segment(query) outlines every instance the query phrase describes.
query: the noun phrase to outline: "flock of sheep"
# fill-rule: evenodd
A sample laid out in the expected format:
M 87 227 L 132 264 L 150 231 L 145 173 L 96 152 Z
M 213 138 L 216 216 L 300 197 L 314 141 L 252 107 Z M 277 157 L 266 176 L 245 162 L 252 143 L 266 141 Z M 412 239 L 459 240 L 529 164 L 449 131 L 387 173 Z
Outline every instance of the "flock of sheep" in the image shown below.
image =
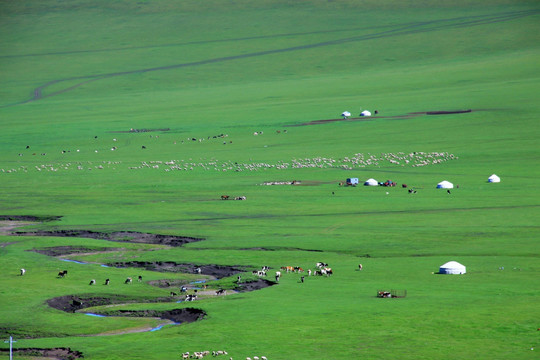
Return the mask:
M 186 352 L 182 354 L 182 359 L 202 359 L 206 356 L 212 354 L 213 358 L 222 355 L 228 355 L 227 351 L 219 350 L 221 351 L 211 351 L 213 352 L 207 351 L 197 352 L 189 353 L 191 352 Z M 246 360 L 267 360 L 267 356 L 254 356 L 253 358 L 249 357 L 246 358 Z M 229 360 L 233 360 L 232 356 L 231 358 L 230 356 Z
M 398 152 L 396 153 L 382 153 L 377 155 L 369 153 L 357 153 L 350 157 L 347 156 L 339 159 L 323 157 L 293 159 L 287 162 L 283 161 L 278 161 L 274 163 L 260 162 L 243 162 L 213 160 L 195 162 L 191 160 L 143 161 L 139 166 L 129 166 L 130 170 L 150 169 L 166 171 L 191 171 L 197 169 L 225 172 L 230 171 L 236 172 L 275 169 L 280 170 L 310 168 L 337 168 L 349 170 L 373 166 L 391 165 L 416 167 L 440 164 L 444 162 L 458 159 L 456 155 L 446 152 L 412 152 L 408 153 Z M 87 161 L 85 162 L 65 162 L 42 164 L 30 168 L 26 166 L 8 169 L 0 169 L 1 173 L 27 172 L 31 169 L 39 172 L 43 171 L 50 172 L 76 170 L 82 171 L 97 170 L 116 170 L 123 163 L 119 161 L 109 161 L 95 162 Z

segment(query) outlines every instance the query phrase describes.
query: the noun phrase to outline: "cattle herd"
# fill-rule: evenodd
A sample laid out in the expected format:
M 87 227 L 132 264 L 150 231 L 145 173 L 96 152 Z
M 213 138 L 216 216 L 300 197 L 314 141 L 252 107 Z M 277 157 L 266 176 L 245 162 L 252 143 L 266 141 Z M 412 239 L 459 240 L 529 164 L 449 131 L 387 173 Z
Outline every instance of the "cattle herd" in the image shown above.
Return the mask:
M 333 272 L 328 263 L 322 262 L 317 262 L 315 270 L 309 269 L 307 270 L 307 276 L 331 276 Z M 218 351 L 205 351 L 189 353 L 191 352 L 182 353 L 182 359 L 202 359 L 206 356 L 211 354 L 214 357 L 224 355 L 228 355 L 227 351 L 220 350 Z M 305 279 L 304 273 L 306 272 L 301 266 L 283 266 L 275 272 L 275 276 L 276 282 L 279 282 L 282 272 L 293 274 L 302 274 L 301 281 L 303 283 Z M 270 266 L 262 266 L 260 270 L 254 270 L 251 274 L 260 277 L 265 277 L 270 269 Z M 186 294 L 185 301 L 193 301 L 197 299 L 197 290 L 194 290 L 194 294 Z M 246 357 L 246 360 L 267 360 L 267 356 L 254 356 L 252 357 Z M 67 276 L 68 272 L 67 270 L 63 270 L 58 273 L 58 278 L 63 278 Z M 215 291 L 215 295 L 226 295 L 226 290 L 222 288 Z M 127 277 L 123 283 L 129 285 L 133 282 L 133 277 Z M 184 284 L 180 289 L 181 292 L 185 293 L 189 290 Z M 27 269 L 21 268 L 20 271 L 20 276 L 25 275 Z M 89 285 L 96 285 L 96 279 L 91 279 Z M 107 278 L 103 285 L 109 285 L 111 279 Z M 170 296 L 177 296 L 178 294 L 174 292 L 170 292 Z M 359 264 L 357 269 L 362 270 L 363 268 L 362 264 Z M 142 282 L 142 276 L 138 276 L 138 282 Z M 241 282 L 241 276 L 237 276 L 237 282 Z M 231 356 L 229 360 L 233 359 Z

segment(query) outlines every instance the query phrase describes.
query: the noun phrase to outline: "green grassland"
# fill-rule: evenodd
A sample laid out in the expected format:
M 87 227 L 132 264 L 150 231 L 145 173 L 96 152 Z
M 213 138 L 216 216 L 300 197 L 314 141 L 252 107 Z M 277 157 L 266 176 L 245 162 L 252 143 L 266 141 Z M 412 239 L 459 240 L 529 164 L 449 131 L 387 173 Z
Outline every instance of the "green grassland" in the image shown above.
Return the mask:
M 22 225 L 25 230 L 133 231 L 205 238 L 181 247 L 112 242 L 97 239 L 4 235 L 0 237 L 0 332 L 4 340 L 13 334 L 17 347 L 69 347 L 83 352 L 85 359 L 179 359 L 184 351 L 225 350 L 235 359 L 264 355 L 269 359 L 473 359 L 534 359 L 540 349 L 539 324 L 539 171 L 540 7 L 537 1 L 302 1 L 26 1 L 0 2 L 0 215 L 62 216 L 60 220 Z M 320 260 L 329 263 L 335 274 L 330 277 L 309 277 L 301 284 L 299 274 L 284 274 L 278 285 L 255 291 L 201 299 L 193 303 L 147 302 L 171 291 L 148 284 L 151 280 L 170 279 L 189 282 L 202 278 L 198 275 L 103 267 L 99 264 L 132 260 L 246 266 L 255 270 L 266 264 L 274 270 L 290 265 L 312 270 Z M 123 317 L 99 318 L 56 310 L 46 305 L 49 298 L 77 294 L 139 298 L 140 302 L 118 305 L 114 309 L 155 310 L 195 307 L 206 311 L 206 318 L 193 324 L 168 325 L 159 331 L 132 333 L 133 329 L 158 326 L 160 319 Z M 115 250 L 69 257 L 89 264 L 68 263 L 30 250 L 61 246 L 111 247 Z M 418 190 L 414 195 L 399 187 L 339 187 L 347 177 L 390 179 Z M 435 275 L 440 265 L 453 259 L 467 266 L 466 276 Z M 384 156 L 415 153 L 430 164 L 423 166 L 385 161 Z M 407 289 L 406 298 L 381 300 L 375 296 L 378 289 Z M 210 288 L 232 288 L 237 276 L 208 282 Z M 443 179 L 460 186 L 450 192 L 434 188 Z M 418 113 L 469 109 L 469 113 L 430 115 Z M 358 118 L 363 109 L 379 110 L 378 117 Z M 319 120 L 337 119 L 347 109 L 354 119 L 313 123 Z M 267 182 L 300 180 L 301 185 L 263 185 Z M 142 275 L 145 281 L 124 286 L 123 279 Z M 224 195 L 247 197 L 247 201 L 221 201 Z M 503 182 L 489 185 L 486 178 L 495 172 Z M 361 167 L 350 159 L 379 159 Z M 64 268 L 70 272 L 66 278 L 55 277 Z M 100 285 L 105 277 L 113 280 L 109 287 Z M 28 272 L 18 277 L 20 267 Z

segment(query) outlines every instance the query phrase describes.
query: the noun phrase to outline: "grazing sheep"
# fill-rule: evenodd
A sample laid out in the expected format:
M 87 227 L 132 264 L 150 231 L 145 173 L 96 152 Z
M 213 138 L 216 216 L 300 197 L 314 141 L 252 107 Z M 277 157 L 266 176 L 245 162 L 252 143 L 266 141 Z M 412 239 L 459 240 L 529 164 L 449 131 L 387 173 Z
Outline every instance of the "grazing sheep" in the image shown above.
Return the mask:
M 58 274 L 58 277 L 62 278 L 66 276 L 68 272 L 67 270 L 62 270 L 64 271 L 60 271 Z
M 226 290 L 224 289 L 220 289 L 216 291 L 216 295 L 226 295 Z
M 96 283 L 95 279 L 92 279 L 89 284 L 90 285 L 94 285 Z
M 363 268 L 363 265 L 361 264 L 358 265 L 360 272 Z
M 20 271 L 20 276 L 24 276 L 26 271 L 24 268 L 21 268 Z
M 142 277 L 140 274 L 138 277 L 138 282 L 142 282 Z
M 125 284 L 132 284 L 132 279 L 133 278 L 129 277 L 125 280 Z
M 104 285 L 109 285 L 110 281 L 110 280 L 108 277 L 105 281 Z

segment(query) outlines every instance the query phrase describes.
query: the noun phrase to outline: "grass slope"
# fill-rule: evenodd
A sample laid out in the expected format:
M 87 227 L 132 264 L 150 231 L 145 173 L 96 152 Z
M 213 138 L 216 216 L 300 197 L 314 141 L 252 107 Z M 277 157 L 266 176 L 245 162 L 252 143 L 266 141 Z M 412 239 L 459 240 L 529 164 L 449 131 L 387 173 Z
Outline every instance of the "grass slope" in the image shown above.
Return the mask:
M 533 1 L 448 2 L 342 1 L 175 2 L 25 1 L 0 4 L 0 120 L 0 215 L 60 215 L 62 220 L 25 226 L 30 229 L 116 231 L 124 230 L 201 237 L 206 240 L 175 248 L 75 238 L 1 236 L 0 254 L 5 275 L 0 280 L 0 333 L 17 338 L 16 347 L 69 347 L 83 352 L 86 359 L 176 359 L 182 352 L 226 349 L 234 359 L 265 355 L 270 359 L 444 358 L 534 359 L 538 342 L 538 217 L 538 100 L 539 80 L 538 3 Z M 331 277 L 307 278 L 303 284 L 298 274 L 285 274 L 279 284 L 262 290 L 200 300 L 191 304 L 209 313 L 202 322 L 166 327 L 156 332 L 130 333 L 133 329 L 156 326 L 161 320 L 138 318 L 97 318 L 53 310 L 44 301 L 56 296 L 84 294 L 143 296 L 147 298 L 167 296 L 170 290 L 151 286 L 146 281 L 164 279 L 194 281 L 195 275 L 100 267 L 103 262 L 136 260 L 272 267 L 291 265 L 313 269 L 318 261 L 328 262 L 336 273 Z M 122 247 L 119 251 L 72 256 L 88 265 L 69 263 L 27 250 L 81 244 L 89 248 Z M 338 187 L 347 177 L 390 179 L 418 189 L 413 195 L 401 188 Z M 454 159 L 424 166 L 385 161 L 387 154 L 452 154 Z M 453 259 L 468 266 L 465 276 L 434 275 L 440 264 Z M 365 108 L 379 111 L 379 117 L 303 125 L 317 120 L 337 119 L 347 109 L 355 117 Z M 122 305 L 121 309 L 162 310 L 189 306 L 184 303 L 140 303 Z M 407 289 L 405 299 L 377 299 L 377 289 Z M 419 112 L 473 109 L 470 113 L 443 115 L 413 114 Z M 460 185 L 449 194 L 434 187 L 443 179 Z M 301 186 L 264 186 L 264 182 L 300 180 Z M 212 287 L 232 287 L 236 276 L 208 284 Z M 146 282 L 124 285 L 123 279 L 141 274 Z M 223 194 L 248 197 L 246 201 L 221 201 Z M 380 159 L 367 166 L 354 165 L 351 159 Z M 503 181 L 499 184 L 487 184 L 487 177 L 495 172 Z M 57 272 L 68 268 L 68 278 L 56 279 Z M 104 278 L 114 279 L 110 287 L 99 285 Z M 107 332 L 121 333 L 113 336 L 88 336 Z M 20 268 L 28 269 L 24 277 L 17 276 Z M 87 285 L 95 277 L 99 286 Z

